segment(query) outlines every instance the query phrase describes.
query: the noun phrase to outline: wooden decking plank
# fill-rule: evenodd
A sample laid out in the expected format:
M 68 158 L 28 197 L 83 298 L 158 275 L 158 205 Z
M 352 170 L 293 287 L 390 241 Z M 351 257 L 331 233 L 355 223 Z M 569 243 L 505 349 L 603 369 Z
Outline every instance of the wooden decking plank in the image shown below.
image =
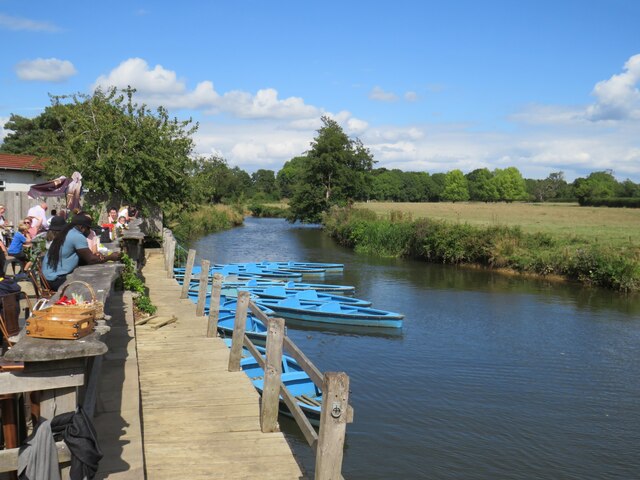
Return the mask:
M 175 280 L 166 278 L 163 255 L 157 254 L 149 257 L 143 272 L 152 302 L 159 307 L 158 314 L 164 316 L 176 315 L 177 322 L 155 330 L 145 325 L 136 327 L 136 332 L 147 479 L 184 478 L 229 479 L 233 478 L 290 479 L 304 478 L 300 466 L 294 457 L 284 435 L 280 432 L 264 434 L 260 431 L 259 416 L 259 396 L 244 372 L 227 372 L 229 350 L 221 339 L 206 337 L 206 317 L 195 317 L 195 304 L 188 300 L 178 300 L 181 290 Z

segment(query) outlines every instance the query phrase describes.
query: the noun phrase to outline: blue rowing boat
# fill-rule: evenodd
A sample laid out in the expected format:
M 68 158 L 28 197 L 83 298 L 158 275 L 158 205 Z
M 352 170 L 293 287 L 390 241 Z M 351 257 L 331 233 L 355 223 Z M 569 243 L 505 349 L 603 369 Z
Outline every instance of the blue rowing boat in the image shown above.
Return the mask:
M 287 298 L 283 300 L 267 299 L 260 298 L 256 303 L 261 307 L 269 308 L 286 318 L 323 323 L 373 327 L 383 327 L 402 328 L 404 315 L 396 313 L 372 308 L 344 305 L 337 302 L 319 302 L 300 300 L 296 298 Z
M 299 300 L 303 300 L 323 302 L 336 302 L 347 305 L 366 307 L 370 306 L 371 302 L 366 300 L 338 295 L 334 295 L 326 293 L 319 293 L 315 290 L 297 290 L 289 289 L 279 286 L 274 286 L 266 288 L 252 287 L 241 288 L 240 290 L 247 291 L 251 294 L 260 298 L 281 300 L 287 298 L 296 298 Z M 225 290 L 226 295 L 233 296 L 230 290 Z
M 336 263 L 312 262 L 288 261 L 275 261 L 262 260 L 264 261 L 257 262 L 253 265 L 274 265 L 278 268 L 297 268 L 320 269 L 328 273 L 341 273 L 344 269 L 344 264 Z M 247 265 L 247 263 L 233 263 L 225 265 Z
M 267 327 L 258 319 L 249 313 L 247 316 L 245 327 L 245 333 L 255 345 L 266 346 L 266 337 Z M 235 315 L 231 314 L 224 314 L 219 317 L 218 324 L 218 330 L 223 338 L 231 338 L 233 334 L 235 319 Z
M 282 359 L 282 366 L 281 381 L 295 398 L 298 404 L 305 415 L 313 425 L 319 425 L 322 403 L 322 392 L 315 385 L 308 375 L 292 357 L 283 354 Z M 240 362 L 241 369 L 245 372 L 252 382 L 257 391 L 262 395 L 264 387 L 264 370 L 245 347 L 242 352 L 243 357 Z M 280 397 L 280 404 L 279 411 L 285 415 L 292 416 L 282 397 Z M 264 358 L 265 352 L 265 348 L 260 346 L 256 347 Z M 225 339 L 226 346 L 231 347 L 231 339 Z

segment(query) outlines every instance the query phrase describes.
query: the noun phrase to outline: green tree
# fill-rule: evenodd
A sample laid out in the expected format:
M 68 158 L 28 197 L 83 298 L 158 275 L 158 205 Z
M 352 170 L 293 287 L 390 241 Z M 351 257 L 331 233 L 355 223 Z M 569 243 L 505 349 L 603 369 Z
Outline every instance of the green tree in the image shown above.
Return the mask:
M 198 157 L 194 160 L 191 175 L 191 194 L 192 198 L 195 203 L 219 203 L 225 198 L 230 197 L 233 187 L 233 177 L 225 159 L 215 155 L 207 158 Z
M 445 176 L 445 183 L 442 195 L 443 200 L 455 202 L 458 201 L 465 201 L 469 199 L 469 195 L 468 182 L 462 171 L 458 169 L 451 170 Z
M 616 197 L 620 187 L 611 170 L 605 171 L 593 172 L 586 178 L 577 178 L 574 182 L 575 193 L 580 203 L 584 203 L 585 199 L 599 199 Z
M 444 191 L 445 185 L 446 174 L 442 173 L 436 173 L 430 176 L 431 183 L 431 187 L 430 192 L 429 201 L 435 202 L 439 202 L 442 198 L 441 198 Z
M 515 167 L 509 167 L 504 169 L 496 169 L 493 173 L 492 183 L 494 184 L 499 196 L 499 200 L 509 202 L 527 199 L 527 195 L 525 182 L 519 170 Z
M 374 160 L 368 149 L 358 140 L 351 140 L 335 120 L 325 116 L 322 120 L 323 124 L 311 145 L 311 149 L 307 152 L 304 172 L 290 203 L 290 221 L 319 222 L 321 213 L 336 204 L 345 204 L 351 201 L 366 199 L 370 189 L 370 177 Z
M 273 170 L 259 169 L 251 175 L 251 179 L 254 193 L 266 199 L 279 199 L 279 194 L 275 174 Z
M 306 168 L 307 158 L 306 156 L 298 156 L 300 157 L 295 157 L 285 163 L 276 175 L 277 185 L 282 198 L 291 198 L 297 185 L 302 182 L 304 174 Z
M 499 197 L 496 187 L 492 181 L 493 175 L 487 168 L 481 168 L 472 171 L 466 175 L 468 183 L 470 200 L 474 201 L 493 202 L 498 201 Z
M 185 121 L 170 118 L 163 106 L 154 111 L 133 102 L 134 89 L 119 90 L 112 88 L 106 91 L 96 90 L 93 95 L 51 96 L 51 104 L 39 117 L 30 122 L 13 117 L 10 128 L 15 131 L 6 138 L 4 147 L 9 151 L 19 148 L 23 149 L 22 153 L 33 153 L 48 158 L 45 169 L 49 175 L 71 175 L 75 170 L 82 173 L 84 187 L 92 191 L 116 193 L 131 203 L 151 202 L 161 204 L 168 202 L 184 203 L 189 200 L 188 176 L 193 166 L 190 158 L 193 148 L 192 135 L 198 126 L 191 125 L 191 120 Z

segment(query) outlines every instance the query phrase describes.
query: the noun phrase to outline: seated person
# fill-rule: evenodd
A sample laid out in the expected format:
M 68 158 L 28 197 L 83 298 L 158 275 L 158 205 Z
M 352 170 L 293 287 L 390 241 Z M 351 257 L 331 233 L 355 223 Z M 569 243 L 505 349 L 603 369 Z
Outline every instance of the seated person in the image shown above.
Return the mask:
M 90 265 L 105 262 L 109 260 L 116 260 L 120 259 L 120 254 L 115 252 L 105 256 L 91 252 L 87 241 L 91 228 L 92 220 L 88 215 L 76 214 L 71 221 L 57 236 L 52 243 L 42 262 L 42 273 L 49 283 L 52 290 L 56 290 L 66 281 L 66 277 L 80 264 Z
M 105 223 L 109 224 L 113 224 L 117 223 L 118 217 L 118 213 L 116 207 L 110 207 L 108 211 L 108 215 Z
M 28 258 L 24 250 L 25 247 L 30 247 L 31 243 L 31 238 L 29 234 L 29 226 L 25 224 L 21 224 L 18 228 L 18 230 L 14 235 L 10 245 L 7 250 L 8 254 L 19 260 L 21 266 L 20 271 L 16 277 L 16 279 L 22 279 L 26 278 L 25 268 L 26 270 L 30 265 Z
M 124 216 L 120 216 L 115 226 L 116 235 L 120 236 L 123 235 L 125 229 L 128 228 L 127 225 L 126 217 Z

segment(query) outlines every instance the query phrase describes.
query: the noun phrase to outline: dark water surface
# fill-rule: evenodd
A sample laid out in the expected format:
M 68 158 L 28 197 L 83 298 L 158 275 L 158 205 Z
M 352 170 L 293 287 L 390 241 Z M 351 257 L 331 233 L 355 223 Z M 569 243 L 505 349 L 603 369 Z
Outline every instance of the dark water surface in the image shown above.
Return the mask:
M 298 260 L 345 263 L 345 274 L 327 276 L 324 282 L 356 285 L 358 297 L 372 300 L 375 307 L 405 313 L 404 329 L 398 331 L 301 329 L 290 325 L 288 333 L 322 371 L 345 371 L 350 377 L 355 423 L 348 425 L 343 475 L 348 479 L 450 479 L 640 479 L 640 299 L 571 285 L 505 276 L 489 272 L 359 255 L 339 246 L 317 228 L 290 225 L 281 220 L 247 218 L 244 226 L 203 238 L 193 246 L 201 257 L 217 262 L 272 260 Z

